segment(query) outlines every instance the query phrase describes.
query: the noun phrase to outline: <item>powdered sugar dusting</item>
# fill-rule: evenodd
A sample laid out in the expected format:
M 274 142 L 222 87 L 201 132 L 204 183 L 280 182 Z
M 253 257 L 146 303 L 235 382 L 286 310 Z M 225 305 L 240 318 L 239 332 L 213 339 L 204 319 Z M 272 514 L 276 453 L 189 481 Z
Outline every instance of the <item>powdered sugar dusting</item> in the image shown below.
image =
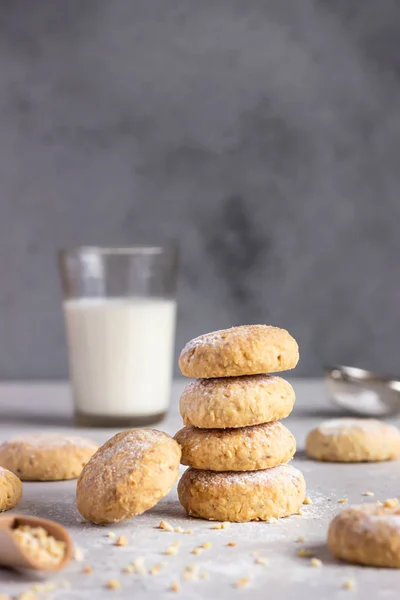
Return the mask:
M 216 330 L 218 331 L 211 332 L 197 337 L 187 342 L 185 346 L 183 351 L 187 351 L 193 349 L 202 344 L 207 345 L 216 345 L 222 342 L 224 338 L 224 334 L 228 331 L 232 330 Z
M 384 523 L 397 530 L 400 532 L 400 514 L 392 514 L 388 515 L 384 515 L 372 516 L 371 518 L 373 522 L 380 523 Z
M 334 435 L 346 432 L 355 428 L 360 429 L 364 431 L 370 431 L 374 429 L 380 428 L 384 424 L 374 419 L 360 419 L 345 418 L 341 419 L 335 419 L 323 422 L 318 428 L 321 433 Z
M 224 487 L 232 485 L 240 485 L 247 486 L 269 484 L 277 482 L 287 482 L 287 484 L 295 484 L 303 479 L 302 473 L 290 465 L 285 464 L 263 470 L 243 472 L 217 472 L 203 471 L 195 469 L 191 469 L 187 471 L 189 476 L 195 477 L 196 481 L 200 483 L 206 487 L 211 485 Z
M 129 460 L 135 460 L 140 459 L 143 455 L 156 440 L 152 432 L 150 432 L 144 436 L 135 435 L 133 431 L 131 433 L 121 438 L 114 445 L 110 444 L 106 446 L 98 453 L 98 457 L 102 462 L 107 463 L 113 456 L 126 455 Z
M 200 345 L 209 346 L 217 346 L 229 341 L 229 343 L 235 342 L 236 339 L 249 335 L 251 336 L 254 331 L 261 331 L 264 333 L 273 334 L 277 331 L 282 331 L 273 326 L 264 325 L 258 324 L 260 325 L 243 325 L 222 330 L 218 330 L 201 335 L 187 342 L 181 354 L 183 354 L 195 349 Z
M 352 523 L 352 527 L 359 531 L 368 531 L 373 532 L 384 526 L 388 527 L 393 530 L 394 533 L 399 534 L 400 532 L 400 507 L 390 508 L 381 505 L 371 504 L 365 504 L 363 505 L 355 505 L 343 510 L 338 516 L 339 520 L 342 516 L 344 518 L 348 515 L 353 515 Z
M 58 434 L 54 433 L 55 434 L 34 434 L 23 436 L 15 437 L 5 442 L 5 445 L 10 444 L 19 444 L 30 447 L 43 449 L 44 448 L 65 448 L 70 447 L 91 448 L 95 449 L 99 446 L 94 442 L 77 436 L 71 435 Z
M 159 443 L 163 441 L 168 440 L 176 444 L 169 436 L 157 430 L 145 429 L 136 429 L 127 431 L 116 435 L 103 445 L 94 455 L 84 469 L 82 479 L 87 485 L 94 479 L 98 479 L 103 475 L 111 472 L 115 478 L 123 477 L 134 469 L 144 457 L 146 453 L 152 450 Z

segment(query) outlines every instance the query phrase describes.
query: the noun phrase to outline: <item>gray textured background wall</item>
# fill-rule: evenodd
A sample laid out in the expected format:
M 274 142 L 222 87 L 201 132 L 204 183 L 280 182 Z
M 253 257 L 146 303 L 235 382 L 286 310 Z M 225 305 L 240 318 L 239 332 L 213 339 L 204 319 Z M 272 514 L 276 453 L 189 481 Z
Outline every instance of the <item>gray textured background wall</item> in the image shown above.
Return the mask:
M 178 348 L 187 338 L 205 331 L 245 322 L 269 322 L 287 327 L 300 341 L 302 358 L 298 374 L 319 374 L 322 362 L 340 361 L 400 372 L 400 4 L 395 0 L 168 0 L 35 0 L 0 0 L 0 378 L 61 377 L 67 370 L 59 288 L 54 255 L 56 247 L 77 244 L 126 244 L 179 238 L 182 251 Z

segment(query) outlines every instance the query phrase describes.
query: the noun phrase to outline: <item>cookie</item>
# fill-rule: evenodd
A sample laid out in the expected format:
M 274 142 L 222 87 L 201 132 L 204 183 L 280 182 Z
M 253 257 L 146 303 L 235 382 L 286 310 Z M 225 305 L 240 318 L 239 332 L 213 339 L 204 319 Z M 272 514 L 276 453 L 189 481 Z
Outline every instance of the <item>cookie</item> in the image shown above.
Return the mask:
M 264 424 L 241 428 L 227 429 L 201 429 L 191 426 L 184 427 L 175 436 L 175 440 L 180 444 L 182 451 L 181 463 L 197 469 L 216 471 L 244 471 L 265 469 L 288 462 L 294 455 L 296 448 L 295 438 L 288 429 L 278 422 L 272 422 Z
M 4 468 L 0 467 L 0 512 L 10 510 L 16 506 L 22 497 L 22 484 L 19 478 L 15 474 Z
M 168 493 L 178 478 L 181 451 L 178 443 L 165 433 L 149 429 L 131 429 L 117 434 L 100 447 L 83 470 L 77 484 L 77 507 L 82 516 L 88 520 L 98 524 L 117 523 L 144 512 L 152 507 Z
M 185 425 L 193 425 L 200 428 L 230 428 L 243 427 L 280 420 L 286 417 L 291 413 L 295 400 L 295 394 L 291 385 L 281 377 L 264 375 L 211 379 L 200 379 L 190 383 L 183 392 L 180 399 L 180 412 Z
M 347 562 L 375 567 L 400 568 L 400 507 L 390 508 L 374 504 L 365 504 L 344 509 L 331 520 L 328 532 L 328 547 L 334 556 Z
M 22 480 L 45 481 L 66 480 L 78 477 L 84 466 L 97 449 L 98 444 L 80 437 L 60 434 L 36 434 L 17 437 L 0 444 L 0 465 L 10 470 Z
M 228 472 L 220 473 L 189 468 L 185 472 L 178 485 L 178 494 L 180 503 L 190 516 L 211 520 L 241 522 L 283 517 L 297 513 L 303 502 L 305 495 L 305 481 L 301 472 L 289 465 L 281 465 L 265 470 L 246 472 Z
M 400 431 L 395 427 L 374 419 L 360 419 L 342 418 L 324 422 L 309 433 L 306 442 L 306 452 L 309 457 L 320 461 L 339 462 L 367 462 L 393 460 L 400 456 Z
M 179 358 L 179 365 L 183 375 L 192 378 L 213 378 L 250 375 L 271 372 L 277 372 L 292 369 L 297 365 L 299 357 L 298 345 L 294 339 L 286 330 L 271 326 L 263 325 L 247 325 L 213 332 L 200 336 L 188 342 L 183 349 Z

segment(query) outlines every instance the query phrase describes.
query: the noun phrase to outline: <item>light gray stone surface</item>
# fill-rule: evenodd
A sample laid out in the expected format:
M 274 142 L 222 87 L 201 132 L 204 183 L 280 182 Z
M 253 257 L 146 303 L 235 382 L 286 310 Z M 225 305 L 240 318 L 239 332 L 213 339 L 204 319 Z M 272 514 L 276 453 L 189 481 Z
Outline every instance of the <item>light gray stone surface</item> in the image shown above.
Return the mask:
M 364 568 L 341 564 L 330 556 L 325 543 L 329 519 L 341 508 L 338 499 L 347 498 L 351 504 L 399 496 L 399 463 L 348 465 L 317 463 L 306 459 L 303 450 L 305 436 L 309 430 L 323 419 L 340 414 L 328 404 L 322 384 L 317 381 L 294 381 L 298 399 L 294 412 L 285 422 L 295 434 L 299 450 L 293 464 L 304 472 L 313 505 L 304 506 L 304 516 L 294 516 L 272 524 L 261 523 L 233 524 L 223 531 L 214 531 L 211 523 L 186 517 L 178 502 L 175 490 L 155 508 L 125 524 L 108 527 L 92 526 L 81 519 L 74 505 L 75 482 L 24 483 L 24 496 L 17 512 L 56 519 L 68 527 L 76 543 L 86 553 L 83 563 L 74 562 L 60 575 L 43 579 L 54 581 L 58 588 L 50 595 L 56 600 L 84 600 L 116 598 L 147 600 L 173 597 L 195 600 L 206 598 L 230 599 L 236 597 L 262 599 L 267 597 L 288 600 L 303 598 L 310 600 L 340 600 L 344 598 L 375 599 L 397 599 L 400 582 L 400 571 Z M 65 385 L 21 385 L 0 386 L 0 440 L 18 432 L 37 430 L 75 431 L 70 424 L 70 407 L 68 390 Z M 40 578 L 0 570 L 0 592 L 17 594 L 27 589 Z M 145 556 L 148 569 L 164 560 L 168 562 L 158 576 L 123 574 L 121 568 L 139 556 Z M 182 385 L 179 381 L 174 387 L 174 399 L 170 417 L 157 427 L 173 434 L 181 425 L 177 412 L 177 399 Z M 197 564 L 209 579 L 192 582 L 182 580 L 183 569 L 189 564 Z M 193 535 L 163 532 L 156 528 L 162 518 L 175 525 L 193 529 Z M 302 544 L 323 561 L 322 568 L 311 568 L 309 559 L 297 557 L 297 553 Z M 128 536 L 129 545 L 118 549 L 107 536 L 109 530 Z M 109 430 L 78 430 L 102 443 L 115 432 Z M 104 584 L 109 578 L 118 578 L 123 586 L 119 592 L 105 590 Z M 165 556 L 165 550 L 175 539 L 182 542 L 177 556 Z M 214 545 L 197 556 L 190 553 L 192 549 L 209 540 Z M 255 550 L 268 559 L 268 567 L 256 565 L 252 556 Z M 241 590 L 234 589 L 233 585 L 239 578 L 250 577 L 250 584 Z M 182 593 L 174 595 L 169 589 L 173 580 L 182 581 Z M 357 588 L 352 591 L 342 590 L 343 582 L 353 577 Z M 93 573 L 89 575 L 81 573 L 84 564 L 92 565 Z M 376 493 L 371 500 L 361 495 L 369 489 Z M 61 581 L 69 581 L 70 589 L 59 588 Z M 237 541 L 237 547 L 226 547 L 228 541 Z M 300 535 L 305 537 L 305 544 L 295 542 Z
M 66 378 L 67 368 L 59 290 L 54 253 L 62 245 L 159 243 L 176 237 L 182 249 L 177 350 L 193 335 L 234 324 L 265 322 L 285 326 L 298 338 L 303 353 L 297 374 L 319 376 L 322 362 L 341 362 L 399 372 L 398 346 L 400 223 L 400 97 L 398 40 L 400 31 L 400 4 L 397 0 L 84 0 L 35 0 L 33 11 L 26 0 L 0 1 L 0 212 L 0 338 L 0 377 L 17 379 Z

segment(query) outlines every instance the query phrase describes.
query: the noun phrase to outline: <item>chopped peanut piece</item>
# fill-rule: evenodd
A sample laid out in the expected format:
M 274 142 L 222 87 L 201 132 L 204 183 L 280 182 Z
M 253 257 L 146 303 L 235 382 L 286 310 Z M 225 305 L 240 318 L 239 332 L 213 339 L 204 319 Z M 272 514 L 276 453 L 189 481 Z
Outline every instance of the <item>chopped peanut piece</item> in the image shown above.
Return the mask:
M 235 587 L 238 589 L 242 588 L 250 582 L 250 579 L 247 577 L 243 577 L 235 583 Z
M 374 492 L 370 491 L 367 491 L 363 493 L 364 496 L 368 496 L 370 497 L 374 496 Z M 350 581 L 352 580 L 348 580 L 346 581 Z
M 154 575 L 158 575 L 161 569 L 161 566 L 158 564 L 157 564 L 153 566 L 152 569 L 149 570 L 149 574 Z
M 169 522 L 162 520 L 159 525 L 159 528 L 170 532 L 174 531 L 174 529 L 172 525 Z
M 111 531 L 109 533 L 108 531 L 107 537 L 111 539 L 115 538 L 115 533 Z
M 203 548 L 199 547 L 198 548 L 194 548 L 191 552 L 193 554 L 197 555 L 201 554 L 201 553 L 203 550 Z
M 64 558 L 66 549 L 66 543 L 56 539 L 51 535 L 42 527 L 32 527 L 28 525 L 17 525 L 12 531 L 13 537 L 22 550 L 38 563 L 44 566 L 53 565 L 59 565 Z
M 398 506 L 399 502 L 397 498 L 389 498 L 391 499 L 387 499 L 384 503 L 384 507 L 387 508 L 396 508 L 394 507 Z
M 311 550 L 305 548 L 301 548 L 298 552 L 298 556 L 300 557 L 304 557 L 308 558 L 313 556 L 313 554 Z
M 120 582 L 116 579 L 111 579 L 107 581 L 106 584 L 107 589 L 113 590 L 117 590 L 121 588 L 121 586 Z
M 262 557 L 257 557 L 255 560 L 255 564 L 266 566 L 268 563 L 267 559 Z
M 180 583 L 176 581 L 173 581 L 171 585 L 171 590 L 174 592 L 180 592 L 182 588 L 181 587 Z
M 188 530 L 184 530 L 183 533 L 186 534 L 192 534 L 193 532 L 193 530 L 189 529 Z
M 128 564 L 130 565 L 126 565 L 123 569 L 123 572 L 128 574 L 133 573 L 134 569 L 134 565 L 132 564 Z
M 185 569 L 183 574 L 183 578 L 187 581 L 197 581 L 198 577 L 198 566 L 196 565 L 188 565 Z
M 204 548 L 210 548 L 212 547 L 212 543 L 210 542 L 206 542 L 200 545 L 202 546 L 199 547 Z
M 120 546 L 118 547 L 125 546 L 128 544 L 128 540 L 127 537 L 122 535 L 118 537 L 115 543 L 115 546 Z
M 182 527 L 175 527 L 174 530 L 174 532 L 179 533 L 183 533 L 184 531 Z
M 178 553 L 178 549 L 180 544 L 180 541 L 175 541 L 174 543 L 169 546 L 166 550 L 166 554 L 169 555 L 174 555 Z
M 83 573 L 90 574 L 92 573 L 92 569 L 90 565 L 85 565 L 85 567 L 83 569 Z
M 237 546 L 237 542 L 235 541 L 231 541 L 227 543 L 228 548 L 229 547 L 233 547 Z
M 305 505 L 309 505 L 312 504 L 312 499 L 310 497 L 306 496 L 303 501 L 304 506 Z
M 305 541 L 305 538 L 302 536 L 301 536 L 295 541 L 302 543 L 306 542 Z
M 339 499 L 338 502 L 338 503 L 343 504 L 347 503 L 348 502 L 348 498 L 341 498 L 343 499 Z
M 318 568 L 322 566 L 322 561 L 320 559 L 313 557 L 312 559 L 311 557 L 310 565 L 313 567 L 318 567 Z
M 343 584 L 343 588 L 347 590 L 351 590 L 355 588 L 355 580 L 353 579 L 346 579 Z
M 228 528 L 231 525 L 230 522 L 225 522 L 221 523 L 216 523 L 212 528 L 212 529 L 219 530 Z

